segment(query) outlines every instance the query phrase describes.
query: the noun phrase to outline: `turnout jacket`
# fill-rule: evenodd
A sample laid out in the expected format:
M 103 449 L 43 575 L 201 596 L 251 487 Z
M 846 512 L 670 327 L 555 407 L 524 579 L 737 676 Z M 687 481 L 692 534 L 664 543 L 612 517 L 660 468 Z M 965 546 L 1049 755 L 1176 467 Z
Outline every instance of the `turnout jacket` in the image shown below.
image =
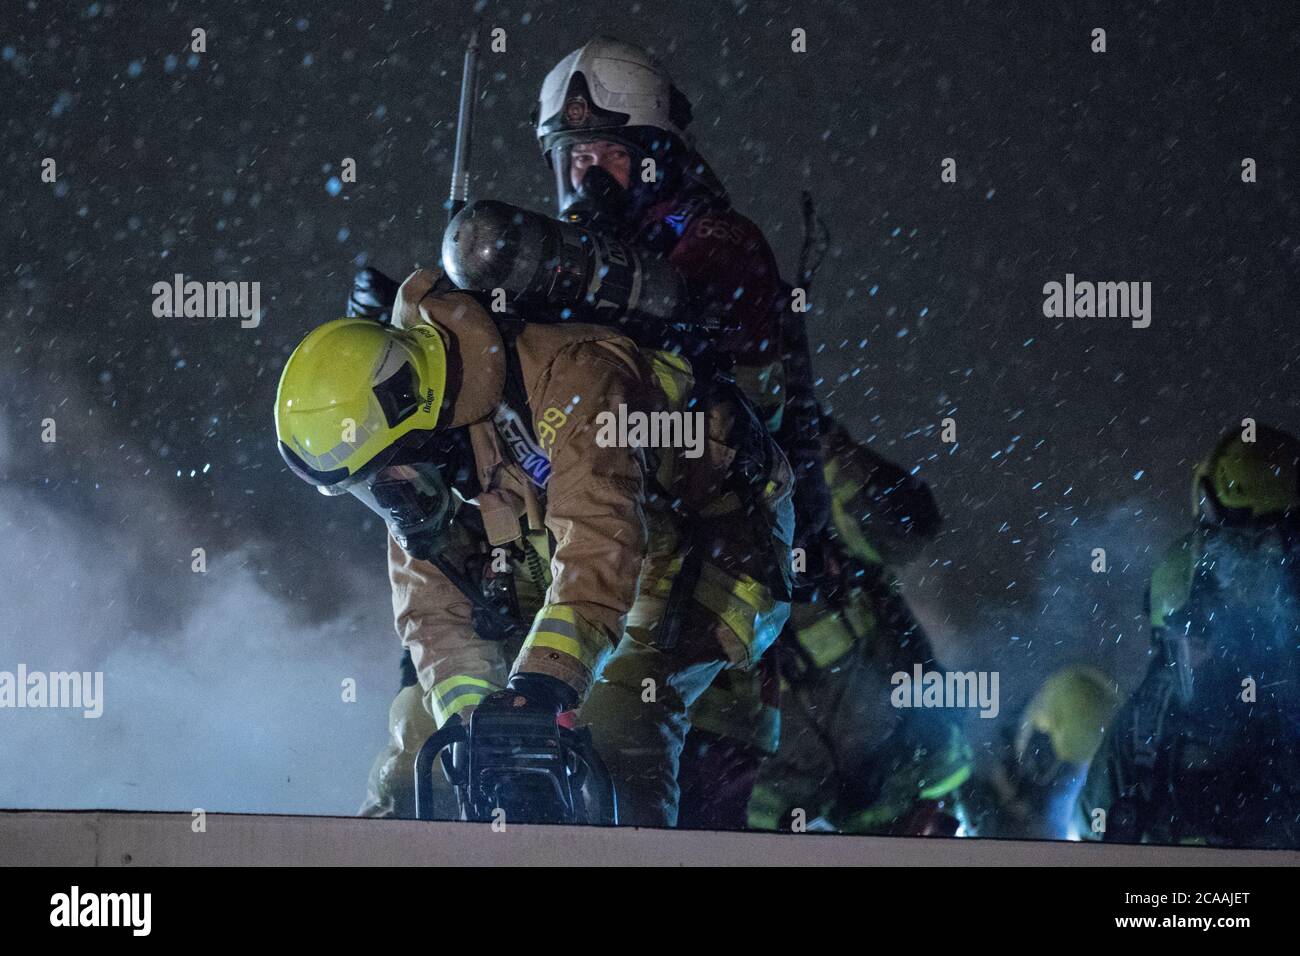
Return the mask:
M 389 540 L 389 569 L 397 631 L 411 654 L 428 708 L 438 724 L 474 706 L 516 672 L 542 673 L 564 680 L 583 697 L 620 638 L 640 586 L 662 581 L 666 572 L 650 569 L 680 547 L 689 513 L 709 548 L 711 570 L 701 582 L 728 592 L 727 620 L 736 639 L 727 655 L 738 663 L 757 657 L 774 638 L 760 626 L 775 600 L 766 584 L 777 550 L 769 522 L 736 519 L 744 505 L 726 483 L 735 452 L 727 443 L 736 410 L 723 402 L 709 408 L 699 458 L 686 458 L 683 448 L 640 448 L 600 439 L 604 413 L 685 411 L 693 387 L 688 363 L 672 355 L 645 352 L 611 327 L 580 324 L 523 324 L 511 343 L 504 341 L 495 322 L 472 295 L 435 290 L 436 274 L 423 270 L 409 277 L 400 289 L 394 320 L 399 326 L 432 323 L 447 341 L 449 425 L 467 428 L 479 493 L 458 508 L 448 560 L 479 587 L 499 559 L 525 565 L 548 561 L 550 573 L 530 576 L 545 592 L 516 657 L 509 662 L 502 642 L 480 632 L 471 600 L 433 564 L 413 558 Z M 762 499 L 772 514 L 785 514 L 776 531 L 788 548 L 791 473 L 776 448 Z M 508 377 L 513 363 L 519 380 L 512 400 Z

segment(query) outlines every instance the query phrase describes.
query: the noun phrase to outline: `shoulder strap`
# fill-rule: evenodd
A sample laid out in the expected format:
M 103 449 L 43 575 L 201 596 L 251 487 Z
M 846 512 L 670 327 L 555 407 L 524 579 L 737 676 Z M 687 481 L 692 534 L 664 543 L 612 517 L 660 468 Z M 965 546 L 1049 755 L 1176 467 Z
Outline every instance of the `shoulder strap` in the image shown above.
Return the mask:
M 518 335 L 522 330 L 522 323 L 498 321 L 498 325 L 502 338 L 506 372 L 502 399 L 493 416 L 493 424 L 498 434 L 507 446 L 509 455 L 526 474 L 529 480 L 539 492 L 544 492 L 550 478 L 550 458 L 537 441 L 516 341 Z
M 515 319 L 497 323 L 503 341 L 506 366 L 506 375 L 504 391 L 506 401 L 514 411 L 532 446 L 545 456 L 537 442 L 531 411 L 527 395 L 522 367 L 517 348 L 517 338 L 523 330 L 523 323 Z M 556 545 L 555 537 L 547 528 L 547 542 L 550 555 L 554 553 Z M 545 477 L 549 478 L 549 463 Z M 538 486 L 544 488 L 544 479 Z M 533 477 L 531 470 L 528 474 Z
M 522 330 L 522 323 L 515 321 L 502 321 L 497 323 L 504 345 L 504 355 L 506 366 L 506 373 L 504 393 L 507 402 L 519 416 L 528 432 L 529 437 L 535 441 L 535 437 L 517 345 L 517 339 Z

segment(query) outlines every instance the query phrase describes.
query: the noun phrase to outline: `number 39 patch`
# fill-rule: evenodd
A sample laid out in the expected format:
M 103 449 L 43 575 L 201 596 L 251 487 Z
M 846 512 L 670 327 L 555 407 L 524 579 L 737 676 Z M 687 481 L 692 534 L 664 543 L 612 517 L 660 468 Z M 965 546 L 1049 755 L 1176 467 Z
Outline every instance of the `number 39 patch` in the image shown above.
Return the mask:
M 497 409 L 494 419 L 498 432 L 508 447 L 512 456 L 536 486 L 544 490 L 550 477 L 551 465 L 549 458 L 558 436 L 558 432 L 567 422 L 568 416 L 557 407 L 547 408 L 536 424 L 536 441 L 531 437 L 526 422 L 504 401 Z
M 558 436 L 558 432 L 567 422 L 568 416 L 556 406 L 546 408 L 537 424 L 538 443 L 544 451 L 552 449 Z

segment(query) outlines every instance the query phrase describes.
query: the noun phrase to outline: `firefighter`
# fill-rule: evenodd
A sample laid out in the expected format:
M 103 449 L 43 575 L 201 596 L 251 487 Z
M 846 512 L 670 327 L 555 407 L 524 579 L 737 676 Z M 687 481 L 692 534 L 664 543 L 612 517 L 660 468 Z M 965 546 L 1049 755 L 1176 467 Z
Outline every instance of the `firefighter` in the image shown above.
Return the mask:
M 1094 756 L 1121 703 L 1117 685 L 1108 675 L 1090 665 L 1072 664 L 1051 673 L 1026 706 L 1017 724 L 1003 735 L 1003 747 L 991 749 L 990 759 L 977 764 L 971 783 L 963 788 L 961 805 L 969 836 L 1025 839 L 1064 839 L 1069 837 L 1074 811 L 1073 805 Z
M 823 479 L 806 335 L 800 314 L 791 307 L 790 287 L 781 282 L 773 254 L 758 228 L 734 209 L 718 179 L 693 146 L 689 132 L 690 104 L 658 62 L 636 46 L 600 36 L 572 53 L 551 71 L 543 85 L 535 120 L 542 153 L 555 175 L 559 220 L 549 224 L 533 213 L 490 200 L 472 204 L 447 228 L 442 263 L 459 287 L 491 293 L 510 292 L 510 310 L 531 322 L 593 321 L 616 325 L 649 351 L 667 350 L 690 360 L 697 390 L 687 402 L 708 401 L 711 394 L 734 380 L 776 438 L 796 474 L 794 498 L 798 544 L 817 538 L 829 519 L 829 496 Z M 663 683 L 653 657 L 617 661 L 598 685 L 586 712 L 622 711 L 650 685 Z M 395 284 L 372 269 L 358 277 L 348 313 L 383 318 Z M 704 548 L 686 537 L 668 573 L 691 579 Z M 636 750 L 611 740 L 607 747 Z
M 785 635 L 756 672 L 726 672 L 697 703 L 684 766 L 684 824 L 709 828 L 787 829 L 803 824 L 850 832 L 952 832 L 954 794 L 969 774 L 970 752 L 956 723 L 932 712 L 894 709 L 890 704 L 890 675 L 917 662 L 933 668 L 933 652 L 897 589 L 893 571 L 912 561 L 937 533 L 941 518 L 927 487 L 853 439 L 841 425 L 823 416 L 826 478 L 832 493 L 833 530 L 818 587 L 795 602 Z
M 471 204 L 448 226 L 443 245 L 443 266 L 460 287 L 510 293 L 512 303 L 526 306 L 530 321 L 592 321 L 617 324 L 641 344 L 686 354 L 703 382 L 715 368 L 734 380 L 760 411 L 795 470 L 796 545 L 816 539 L 829 522 L 829 495 L 823 479 L 816 404 L 803 315 L 780 276 L 774 254 L 758 226 L 737 211 L 718 177 L 693 143 L 691 103 L 656 59 L 636 45 L 601 35 L 567 55 L 545 77 L 534 118 L 538 144 L 554 177 L 558 219 L 550 222 L 537 214 L 488 199 Z
M 1084 839 L 1126 842 L 1183 843 L 1241 847 L 1300 847 L 1300 773 L 1296 746 L 1300 731 L 1297 685 L 1300 673 L 1300 581 L 1296 578 L 1300 549 L 1300 443 L 1293 436 L 1248 420 L 1223 436 L 1193 474 L 1194 528 L 1171 546 L 1153 572 L 1147 598 L 1152 632 L 1151 660 L 1146 676 L 1107 732 L 1077 802 L 1077 828 Z
M 628 822 L 670 825 L 676 817 L 676 768 L 689 706 L 720 670 L 754 663 L 777 636 L 788 613 L 788 559 L 792 523 L 790 466 L 746 405 L 714 396 L 702 410 L 684 407 L 693 390 L 691 367 L 677 354 L 644 351 L 614 329 L 586 324 L 499 324 L 478 297 L 457 290 L 439 274 L 422 269 L 402 283 L 391 326 L 363 318 L 338 319 L 311 332 L 287 361 L 277 394 L 276 421 L 280 452 L 294 473 L 327 495 L 352 494 L 384 519 L 389 532 L 389 569 L 397 629 L 416 669 L 424 705 L 436 726 L 476 710 L 558 714 L 581 706 L 601 672 L 617 672 L 619 661 L 635 660 L 639 694 L 631 707 L 605 706 L 583 714 L 618 786 L 622 818 Z M 618 410 L 702 415 L 705 440 L 700 457 L 612 438 L 605 415 Z M 536 615 L 520 621 L 509 584 L 499 588 L 496 572 L 519 560 L 548 562 L 552 576 Z M 703 555 L 692 578 L 676 586 L 688 536 Z M 654 676 L 657 690 L 642 700 L 644 678 Z M 505 656 L 511 638 L 521 641 L 517 655 Z

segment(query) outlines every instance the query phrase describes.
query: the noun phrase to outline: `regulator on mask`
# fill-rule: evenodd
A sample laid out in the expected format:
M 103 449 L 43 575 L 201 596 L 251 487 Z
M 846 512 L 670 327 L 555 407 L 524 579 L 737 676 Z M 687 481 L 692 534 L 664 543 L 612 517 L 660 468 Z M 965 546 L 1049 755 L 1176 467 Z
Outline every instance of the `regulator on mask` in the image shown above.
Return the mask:
M 684 149 L 677 140 L 654 128 L 553 137 L 547 155 L 554 169 L 559 218 L 600 230 L 608 234 L 625 238 L 635 232 L 646 212 L 658 201 L 673 194 L 681 178 L 679 169 Z M 606 169 L 598 165 L 589 166 L 575 187 L 572 174 L 574 149 L 584 144 L 597 141 L 613 142 L 625 148 L 630 156 L 628 185 L 624 186 Z
M 432 560 L 443 551 L 449 538 L 456 508 L 455 498 L 471 497 L 456 491 L 473 479 L 468 466 L 466 437 L 460 428 L 428 440 L 397 449 L 393 456 L 360 473 L 349 482 L 317 488 L 323 494 L 334 497 L 348 492 L 384 521 L 389 533 L 404 551 L 419 560 Z
M 632 216 L 633 198 L 606 169 L 594 165 L 585 174 L 570 201 L 563 205 L 559 218 L 563 221 L 614 236 Z

